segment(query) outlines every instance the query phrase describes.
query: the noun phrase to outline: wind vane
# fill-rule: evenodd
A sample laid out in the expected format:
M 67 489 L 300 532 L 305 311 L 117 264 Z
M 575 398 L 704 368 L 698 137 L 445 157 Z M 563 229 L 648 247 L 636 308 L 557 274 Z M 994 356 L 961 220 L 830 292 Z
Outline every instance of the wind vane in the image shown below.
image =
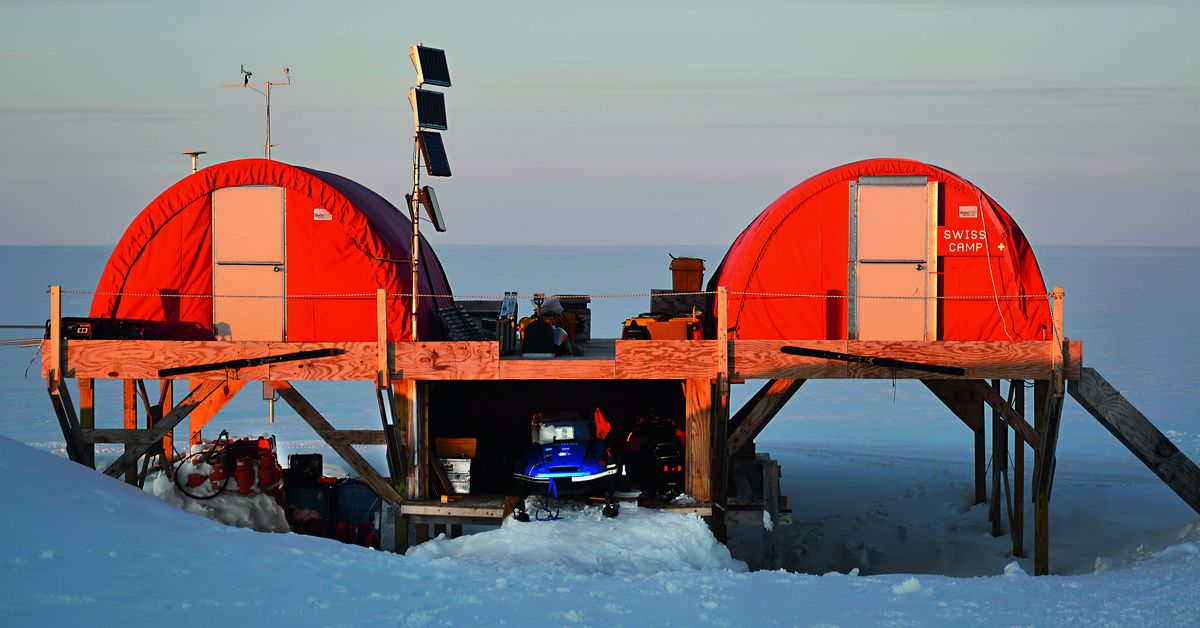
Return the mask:
M 225 84 L 224 87 L 234 87 L 249 88 L 264 96 L 265 102 L 266 131 L 265 158 L 271 160 L 271 148 L 275 145 L 271 143 L 271 115 L 270 110 L 271 90 L 273 86 L 287 86 L 291 84 L 290 69 L 285 67 L 283 71 L 286 80 L 282 82 L 267 81 L 256 83 L 250 82 L 253 73 L 245 68 L 243 63 L 240 67 L 240 71 L 243 76 L 243 82 L 239 84 Z M 256 88 L 263 87 L 265 91 Z

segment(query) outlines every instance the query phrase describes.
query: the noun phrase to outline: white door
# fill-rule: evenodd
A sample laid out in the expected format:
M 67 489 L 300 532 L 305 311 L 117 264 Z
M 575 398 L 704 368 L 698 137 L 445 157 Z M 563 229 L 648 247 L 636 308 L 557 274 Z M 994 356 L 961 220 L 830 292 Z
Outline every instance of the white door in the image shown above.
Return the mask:
M 214 326 L 218 339 L 243 341 L 252 340 L 283 341 L 285 335 L 285 189 L 258 185 L 217 189 L 212 195 Z
M 925 177 L 863 177 L 851 186 L 851 292 L 850 315 L 851 337 L 860 340 L 924 340 L 932 338 L 929 312 L 934 311 L 925 300 L 931 269 L 929 250 L 931 207 L 929 186 Z

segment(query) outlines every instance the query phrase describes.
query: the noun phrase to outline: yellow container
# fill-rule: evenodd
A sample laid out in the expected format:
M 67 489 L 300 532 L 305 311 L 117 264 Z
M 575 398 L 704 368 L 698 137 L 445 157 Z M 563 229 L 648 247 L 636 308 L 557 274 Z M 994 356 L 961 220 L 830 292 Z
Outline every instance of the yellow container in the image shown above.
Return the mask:
M 671 256 L 672 260 L 670 267 L 672 272 L 673 282 L 672 290 L 676 292 L 698 292 L 702 290 L 703 276 L 705 268 L 703 259 L 697 258 Z

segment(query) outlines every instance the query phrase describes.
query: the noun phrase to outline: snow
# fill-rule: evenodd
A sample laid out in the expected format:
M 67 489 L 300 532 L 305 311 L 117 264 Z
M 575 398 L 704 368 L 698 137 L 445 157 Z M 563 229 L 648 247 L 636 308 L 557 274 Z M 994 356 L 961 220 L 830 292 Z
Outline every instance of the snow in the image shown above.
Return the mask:
M 509 517 L 498 530 L 469 535 L 451 540 L 442 535 L 430 542 L 411 548 L 406 556 L 422 560 L 450 560 L 496 568 L 526 564 L 555 567 L 570 573 L 618 576 L 678 571 L 747 570 L 746 564 L 731 557 L 728 549 L 716 541 L 705 522 L 695 515 L 683 515 L 623 505 L 617 518 L 604 518 L 599 506 L 563 507 L 559 521 L 520 523 Z
M 56 457 L 0 436 L 0 473 L 13 480 L 0 484 L 0 498 L 8 506 L 0 511 L 0 609 L 7 625 L 130 625 L 159 614 L 186 611 L 195 621 L 248 623 L 262 620 L 274 625 L 457 624 L 528 625 L 530 621 L 590 625 L 893 624 L 973 625 L 1020 624 L 1194 624 L 1200 604 L 1200 539 L 1193 537 L 1098 573 L 1042 578 L 1022 577 L 1013 569 L 998 569 L 993 577 L 957 578 L 933 575 L 817 576 L 775 571 L 746 572 L 723 552 L 696 518 L 627 508 L 614 520 L 605 520 L 592 509 L 571 510 L 561 522 L 508 524 L 497 530 L 454 540 L 440 539 L 402 556 L 291 534 L 265 534 L 222 525 L 170 506 L 148 494 Z M 650 545 L 617 558 L 623 543 L 599 540 L 601 536 L 623 538 L 627 547 Z
M 236 480 L 230 478 L 230 490 L 206 500 L 191 499 L 180 492 L 171 478 L 159 471 L 146 477 L 145 491 L 180 509 L 201 515 L 228 525 L 253 529 L 262 532 L 289 532 L 290 528 L 283 509 L 271 496 L 261 493 L 244 496 L 237 494 Z M 192 490 L 199 495 L 205 495 L 212 492 L 206 484 Z

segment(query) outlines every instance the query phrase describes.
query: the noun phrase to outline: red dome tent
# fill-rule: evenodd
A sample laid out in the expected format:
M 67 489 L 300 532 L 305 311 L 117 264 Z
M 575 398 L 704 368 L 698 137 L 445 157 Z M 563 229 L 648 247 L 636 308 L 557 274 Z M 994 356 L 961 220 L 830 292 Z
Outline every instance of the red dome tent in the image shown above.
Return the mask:
M 208 339 L 314 341 L 367 341 L 376 339 L 376 289 L 381 287 L 394 296 L 410 293 L 411 220 L 382 197 L 359 184 L 338 175 L 261 159 L 249 159 L 216 164 L 185 178 L 162 193 L 137 216 L 119 241 L 101 276 L 90 317 L 144 320 L 147 337 L 162 339 Z M 450 295 L 448 280 L 432 248 L 422 239 L 419 292 L 428 295 Z M 410 340 L 409 298 L 391 296 L 388 305 L 388 336 L 393 340 Z M 435 324 L 433 308 L 450 304 L 448 297 L 422 298 L 419 332 L 422 340 L 440 339 L 441 329 Z M 324 298 L 317 295 L 356 295 Z
M 978 187 L 948 171 L 912 160 L 873 159 L 832 168 L 795 186 L 764 210 L 736 239 L 709 283 L 709 291 L 723 285 L 728 291 L 730 337 L 740 339 L 980 340 L 1045 340 L 1051 335 L 1052 322 L 1043 279 L 1029 243 L 1011 217 Z

